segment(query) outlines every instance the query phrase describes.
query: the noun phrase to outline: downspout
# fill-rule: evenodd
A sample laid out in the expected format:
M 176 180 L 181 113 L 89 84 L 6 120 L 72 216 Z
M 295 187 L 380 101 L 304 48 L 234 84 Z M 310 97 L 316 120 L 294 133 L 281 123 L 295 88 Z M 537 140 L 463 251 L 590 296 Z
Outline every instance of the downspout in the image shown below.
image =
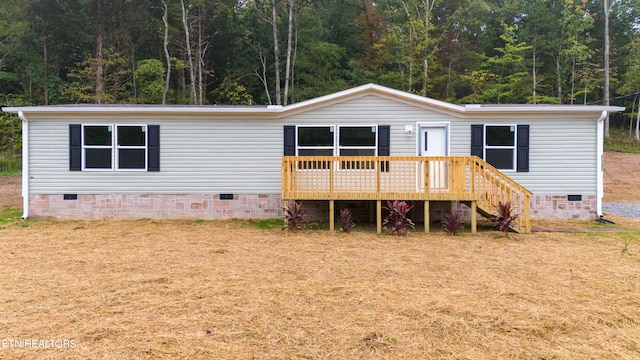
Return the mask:
M 23 212 L 22 219 L 27 219 L 29 215 L 29 123 L 23 112 L 19 110 L 18 116 L 22 121 L 22 186 L 23 208 Z
M 597 121 L 597 185 L 596 208 L 598 217 L 603 217 L 602 206 L 604 192 L 604 125 L 604 121 L 608 115 L 608 111 L 604 110 L 601 114 Z

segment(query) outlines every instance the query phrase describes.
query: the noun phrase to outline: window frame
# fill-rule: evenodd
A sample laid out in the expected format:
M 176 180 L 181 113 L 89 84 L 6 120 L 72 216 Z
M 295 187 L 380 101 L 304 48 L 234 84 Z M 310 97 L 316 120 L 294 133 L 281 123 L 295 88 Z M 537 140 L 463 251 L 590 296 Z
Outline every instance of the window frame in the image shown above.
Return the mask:
M 92 172 L 144 172 L 148 171 L 148 150 L 149 146 L 148 131 L 148 124 L 108 123 L 83 123 L 81 126 L 81 171 Z M 118 145 L 118 127 L 144 127 L 144 146 Z M 98 126 L 111 127 L 111 145 L 85 145 L 85 127 L 100 127 Z M 94 168 L 86 166 L 86 149 L 111 149 L 111 168 Z M 144 148 L 144 168 L 120 168 L 119 163 L 120 155 L 119 149 L 134 149 L 139 150 Z
M 369 156 L 378 156 L 378 125 L 340 125 L 337 129 L 337 135 L 336 133 L 337 141 L 335 142 L 336 146 L 336 149 L 334 153 L 337 156 L 342 156 L 340 154 L 341 150 L 348 149 L 373 150 L 373 155 Z M 375 127 L 374 136 L 374 146 L 346 146 L 340 144 L 340 132 L 341 132 L 340 128 L 369 128 L 369 130 Z M 351 156 L 350 154 L 345 156 Z
M 362 149 L 373 150 L 373 156 L 378 156 L 378 125 L 374 124 L 320 124 L 315 124 L 311 125 L 296 125 L 295 136 L 295 152 L 296 156 L 301 156 L 298 150 L 313 149 L 332 149 L 332 157 L 336 157 L 341 156 L 340 151 L 344 149 Z M 324 128 L 326 127 L 333 128 L 333 146 L 299 146 L 299 128 L 315 128 Z M 349 128 L 366 128 L 370 129 L 375 128 L 374 137 L 374 146 L 344 146 L 340 144 L 340 127 Z M 355 164 L 355 166 L 351 166 L 347 165 L 347 162 L 341 162 L 340 164 L 335 166 L 334 170 L 342 171 L 357 170 L 374 170 L 376 166 L 372 166 L 365 164 Z M 317 169 L 304 169 L 307 170 L 326 170 L 326 168 L 319 168 Z
M 296 125 L 295 142 L 295 152 L 296 156 L 306 156 L 299 154 L 299 150 L 326 150 L 331 149 L 333 155 L 326 155 L 329 156 L 335 156 L 336 138 L 336 125 Z M 332 133 L 333 139 L 333 146 L 300 146 L 299 143 L 300 138 L 299 133 L 299 128 L 330 128 L 330 132 Z M 315 155 L 318 156 L 323 156 L 321 155 Z
M 148 168 L 148 124 L 114 124 L 116 130 L 114 134 L 114 170 L 117 171 L 129 172 L 130 171 L 141 171 L 146 172 Z M 118 127 L 144 127 L 144 146 L 120 145 L 118 143 Z M 119 159 L 120 161 L 120 151 L 118 151 L 122 149 L 144 150 L 144 168 L 120 168 Z
M 81 124 L 81 148 L 82 146 L 81 157 L 82 171 L 94 171 L 98 172 L 113 171 L 114 165 L 113 153 L 114 143 L 113 141 L 114 137 L 115 128 L 114 124 L 97 123 L 93 124 Z M 108 127 L 112 127 L 111 134 L 111 145 L 85 145 L 85 127 L 99 127 L 101 126 Z M 86 150 L 89 149 L 111 149 L 111 168 L 87 168 L 86 165 L 86 157 L 87 159 Z
M 361 125 L 357 124 L 353 125 L 349 124 L 340 125 L 334 124 L 316 124 L 312 125 L 296 125 L 295 152 L 296 156 L 303 156 L 298 153 L 300 149 L 304 150 L 308 149 L 312 150 L 317 149 L 332 149 L 332 156 L 340 156 L 340 150 L 347 149 L 361 149 L 374 150 L 374 156 L 378 156 L 378 125 L 374 124 Z M 374 142 L 374 146 L 344 146 L 340 144 L 340 127 L 353 128 L 353 127 L 366 128 L 375 128 Z M 299 128 L 324 128 L 326 127 L 333 128 L 333 146 L 299 146 Z
M 487 155 L 487 150 L 512 150 L 512 162 L 511 160 L 512 168 L 503 168 L 503 169 L 496 167 L 497 170 L 508 172 L 513 172 L 517 171 L 517 143 L 518 139 L 517 135 L 518 131 L 518 124 L 484 124 L 483 143 L 483 159 L 488 162 Z M 513 136 L 513 146 L 504 146 L 488 145 L 488 139 L 487 132 L 489 127 L 514 127 Z M 491 165 L 495 167 L 492 163 Z

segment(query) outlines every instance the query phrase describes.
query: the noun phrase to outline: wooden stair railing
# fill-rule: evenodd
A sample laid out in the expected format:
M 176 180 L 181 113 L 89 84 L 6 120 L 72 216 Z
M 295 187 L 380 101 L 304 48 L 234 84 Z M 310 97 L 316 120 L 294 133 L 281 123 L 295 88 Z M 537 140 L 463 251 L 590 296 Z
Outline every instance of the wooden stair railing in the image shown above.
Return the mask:
M 477 157 L 474 157 L 473 171 L 476 185 L 475 191 L 477 194 L 477 209 L 479 213 L 486 217 L 497 215 L 494 206 L 500 202 L 504 203 L 510 201 L 513 210 L 513 214 L 519 214 L 512 229 L 517 232 L 523 232 L 527 233 L 531 231 L 530 218 L 530 198 L 532 193 L 523 186 L 504 174 L 487 162 Z

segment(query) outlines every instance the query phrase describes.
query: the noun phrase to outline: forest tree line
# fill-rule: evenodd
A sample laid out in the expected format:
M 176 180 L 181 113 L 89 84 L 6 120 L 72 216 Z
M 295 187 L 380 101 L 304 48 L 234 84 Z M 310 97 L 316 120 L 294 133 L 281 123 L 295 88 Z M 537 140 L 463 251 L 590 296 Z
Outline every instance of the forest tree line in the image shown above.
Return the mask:
M 4 0 L 0 12 L 0 89 L 2 106 L 83 103 L 218 104 L 290 104 L 370 82 L 453 103 L 517 103 L 616 104 L 629 107 L 628 113 L 617 118 L 619 125 L 635 116 L 640 88 L 640 0 L 221 0 Z M 0 120 L 0 151 L 19 147 L 15 135 L 20 129 L 14 118 L 3 115 Z M 609 40 L 609 71 L 604 67 L 606 28 Z M 610 95 L 605 91 L 606 73 L 610 73 Z

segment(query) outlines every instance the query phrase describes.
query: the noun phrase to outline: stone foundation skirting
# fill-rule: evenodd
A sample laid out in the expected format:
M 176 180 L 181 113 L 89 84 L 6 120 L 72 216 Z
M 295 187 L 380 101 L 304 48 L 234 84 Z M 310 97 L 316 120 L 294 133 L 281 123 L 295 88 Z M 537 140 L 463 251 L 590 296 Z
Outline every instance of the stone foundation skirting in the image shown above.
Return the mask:
M 181 218 L 204 219 L 227 219 L 231 218 L 252 219 L 279 218 L 283 216 L 283 202 L 278 194 L 253 194 L 249 195 L 237 194 L 221 198 L 219 194 L 109 194 L 79 195 L 74 199 L 65 200 L 65 196 L 61 194 L 49 195 L 30 195 L 29 217 L 37 218 L 86 219 L 130 219 L 143 218 L 162 219 Z M 530 219 L 573 219 L 584 220 L 597 218 L 596 196 L 582 196 L 578 201 L 570 201 L 566 195 L 531 195 Z M 350 208 L 358 221 L 375 221 L 375 201 L 335 201 L 336 214 L 342 207 Z M 307 212 L 307 221 L 328 221 L 329 201 L 303 201 L 303 207 Z M 450 202 L 438 202 L 430 203 L 430 217 L 432 221 L 439 221 L 445 213 L 450 210 Z M 423 219 L 423 202 L 411 202 L 414 207 L 410 216 L 417 221 Z M 470 209 L 461 203 L 458 208 L 467 220 L 470 216 Z
M 136 219 L 141 218 L 162 219 L 181 218 L 204 219 L 227 219 L 231 218 L 254 219 L 279 218 L 283 216 L 282 201 L 279 194 L 256 194 L 248 195 L 236 194 L 229 196 L 230 200 L 221 200 L 219 194 L 102 194 L 86 195 L 78 194 L 76 199 L 65 200 L 63 194 L 47 195 L 30 195 L 30 203 L 29 216 L 36 218 L 87 219 Z
M 567 220 L 571 219 L 578 220 L 591 220 L 597 218 L 597 200 L 595 195 L 581 196 L 581 199 L 576 201 L 569 201 L 568 195 L 532 195 L 530 201 L 531 206 L 530 219 L 554 219 Z

